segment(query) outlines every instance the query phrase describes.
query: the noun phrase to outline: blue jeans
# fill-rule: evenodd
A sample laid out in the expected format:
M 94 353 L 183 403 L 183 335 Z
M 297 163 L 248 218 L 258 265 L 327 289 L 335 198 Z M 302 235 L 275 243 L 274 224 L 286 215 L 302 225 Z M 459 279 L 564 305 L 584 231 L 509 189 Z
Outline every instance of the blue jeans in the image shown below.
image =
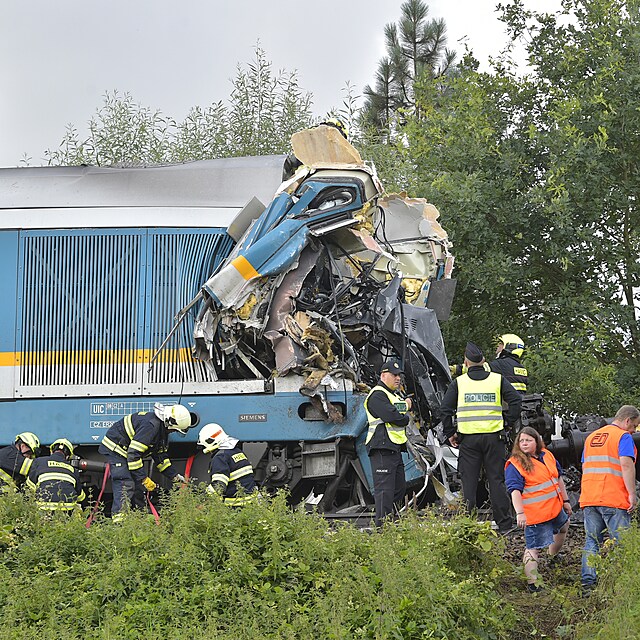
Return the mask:
M 630 526 L 630 515 L 626 510 L 611 507 L 595 506 L 588 506 L 583 508 L 584 516 L 584 525 L 586 537 L 585 546 L 582 557 L 582 563 L 581 580 L 583 585 L 594 585 L 596 581 L 596 569 L 589 565 L 589 558 L 597 554 L 603 542 L 604 534 L 607 530 L 610 537 L 617 542 L 622 531 Z

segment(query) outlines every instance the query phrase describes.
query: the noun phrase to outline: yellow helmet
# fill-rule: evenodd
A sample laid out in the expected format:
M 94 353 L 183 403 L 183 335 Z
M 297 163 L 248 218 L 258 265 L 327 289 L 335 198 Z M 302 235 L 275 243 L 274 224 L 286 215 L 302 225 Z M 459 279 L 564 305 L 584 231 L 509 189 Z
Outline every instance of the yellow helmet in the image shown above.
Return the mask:
M 35 454 L 37 449 L 40 447 L 40 442 L 38 438 L 34 433 L 30 432 L 24 432 L 17 435 L 15 439 L 15 443 L 22 442 Z
M 67 449 L 67 455 L 69 456 L 73 455 L 74 450 L 74 446 L 69 440 L 65 438 L 55 440 L 50 446 L 51 453 L 59 449 Z
M 514 334 L 504 334 L 498 337 L 498 341 L 502 343 L 505 351 L 509 352 L 518 357 L 522 357 L 525 346 L 524 343 L 520 337 Z

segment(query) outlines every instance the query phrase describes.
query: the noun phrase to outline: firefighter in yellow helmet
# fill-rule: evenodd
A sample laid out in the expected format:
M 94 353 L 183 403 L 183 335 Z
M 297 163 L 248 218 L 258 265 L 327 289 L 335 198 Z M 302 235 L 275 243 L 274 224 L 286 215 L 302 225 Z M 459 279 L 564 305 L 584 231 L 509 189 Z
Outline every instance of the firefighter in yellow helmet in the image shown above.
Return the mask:
M 527 394 L 528 373 L 526 368 L 522 365 L 520 360 L 524 351 L 524 343 L 520 337 L 514 334 L 504 334 L 498 337 L 498 344 L 496 358 L 489 363 L 491 371 L 501 374 L 505 378 L 511 383 L 513 387 L 523 395 Z
M 153 412 L 141 412 L 128 415 L 113 424 L 106 433 L 98 450 L 101 455 L 105 456 L 110 466 L 113 491 L 112 520 L 119 521 L 127 507 L 144 509 L 146 506 L 145 491 L 153 492 L 158 485 L 146 474 L 143 458 L 151 456 L 155 462 L 157 470 L 175 482 L 184 483 L 186 479 L 176 471 L 168 457 L 169 431 L 178 431 L 184 435 L 193 424 L 192 416 L 187 408 L 179 404 L 167 405 L 156 403 Z
M 73 454 L 74 448 L 73 444 L 67 439 L 58 439 L 51 444 L 50 449 L 51 455 L 37 458 L 31 467 L 27 481 L 27 485 L 35 491 L 36 501 L 38 508 L 46 512 L 52 512 L 57 511 L 70 512 L 86 498 L 80 479 L 79 471 L 70 464 L 70 459 Z
M 40 444 L 38 437 L 34 434 L 30 432 L 24 432 L 17 435 L 13 444 L 0 449 L 0 494 L 7 491 L 11 488 L 21 487 L 26 480 Z

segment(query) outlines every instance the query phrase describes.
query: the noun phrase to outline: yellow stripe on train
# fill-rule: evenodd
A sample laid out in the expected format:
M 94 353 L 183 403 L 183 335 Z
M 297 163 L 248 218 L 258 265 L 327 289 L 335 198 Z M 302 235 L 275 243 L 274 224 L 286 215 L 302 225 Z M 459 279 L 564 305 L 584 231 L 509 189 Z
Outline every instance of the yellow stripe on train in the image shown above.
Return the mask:
M 245 280 L 249 280 L 256 277 L 259 277 L 260 275 L 251 264 L 244 256 L 237 256 L 231 263 L 240 274 Z
M 0 352 L 0 366 L 54 366 L 113 365 L 150 362 L 156 350 L 145 349 L 130 350 L 63 351 L 35 352 L 20 353 L 8 352 Z M 190 362 L 194 361 L 189 348 L 165 349 L 158 354 L 155 362 Z

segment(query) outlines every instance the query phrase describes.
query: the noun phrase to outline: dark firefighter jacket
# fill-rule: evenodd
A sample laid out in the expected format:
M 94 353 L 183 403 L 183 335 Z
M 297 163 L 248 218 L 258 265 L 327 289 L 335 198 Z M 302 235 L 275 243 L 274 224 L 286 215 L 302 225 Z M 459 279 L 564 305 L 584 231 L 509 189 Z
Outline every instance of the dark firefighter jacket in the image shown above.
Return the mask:
M 24 456 L 18 449 L 15 444 L 0 449 L 0 493 L 9 487 L 22 485 L 26 479 L 33 462 L 33 460 Z
M 507 380 L 511 383 L 513 387 L 523 395 L 527 394 L 528 371 L 522 366 L 519 357 L 503 350 L 496 359 L 490 362 L 491 371 L 501 374 Z
M 457 379 L 454 379 L 447 389 L 441 405 L 441 413 L 443 425 L 443 436 L 448 439 L 454 434 L 456 430 L 453 424 L 453 416 L 456 414 L 458 402 L 458 390 Z M 504 377 L 502 377 L 501 386 L 501 399 L 508 404 L 508 408 L 507 412 L 503 414 L 505 423 L 509 427 L 513 426 L 520 416 L 522 397 Z M 490 372 L 485 370 L 481 365 L 469 367 L 467 374 L 471 380 L 484 380 L 489 376 Z
M 59 510 L 66 511 L 72 510 L 77 504 L 85 499 L 85 494 L 81 486 L 79 472 L 66 459 L 62 451 L 55 451 L 52 455 L 34 459 L 27 480 L 27 485 L 34 490 L 37 504 L 40 509 L 51 511 Z
M 143 468 L 143 458 L 150 455 L 157 465 L 157 469 L 171 479 L 178 475 L 168 456 L 168 432 L 162 421 L 152 412 L 140 412 L 134 414 L 130 414 L 113 424 L 106 433 L 99 448 L 99 452 L 103 455 L 111 453 L 121 456 L 127 460 L 129 472 L 134 480 L 139 483 L 147 476 Z
M 211 492 L 216 492 L 223 496 L 224 503 L 234 507 L 255 499 L 256 485 L 251 464 L 238 443 L 233 449 L 220 450 L 212 457 L 209 469 L 210 478 L 207 490 Z
M 370 394 L 367 401 L 368 412 L 375 417 L 380 419 L 385 423 L 391 423 L 400 427 L 408 426 L 411 416 L 407 413 L 403 415 L 398 410 L 390 401 L 387 395 L 382 391 L 378 390 Z M 373 436 L 366 446 L 368 452 L 375 449 L 385 449 L 395 451 L 405 451 L 406 445 L 393 443 L 390 439 L 385 424 L 381 424 L 377 426 Z M 388 389 L 391 393 L 395 393 L 380 381 L 377 384 Z

